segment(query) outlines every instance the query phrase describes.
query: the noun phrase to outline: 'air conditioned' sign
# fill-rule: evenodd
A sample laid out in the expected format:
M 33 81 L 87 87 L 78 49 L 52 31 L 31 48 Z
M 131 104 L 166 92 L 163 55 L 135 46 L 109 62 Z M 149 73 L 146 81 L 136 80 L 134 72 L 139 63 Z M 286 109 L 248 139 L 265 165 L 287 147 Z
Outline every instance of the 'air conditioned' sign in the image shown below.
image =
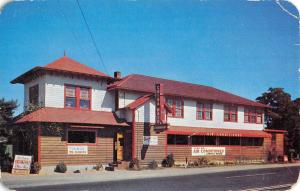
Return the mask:
M 226 150 L 225 147 L 192 147 L 192 156 L 224 156 L 226 154 Z

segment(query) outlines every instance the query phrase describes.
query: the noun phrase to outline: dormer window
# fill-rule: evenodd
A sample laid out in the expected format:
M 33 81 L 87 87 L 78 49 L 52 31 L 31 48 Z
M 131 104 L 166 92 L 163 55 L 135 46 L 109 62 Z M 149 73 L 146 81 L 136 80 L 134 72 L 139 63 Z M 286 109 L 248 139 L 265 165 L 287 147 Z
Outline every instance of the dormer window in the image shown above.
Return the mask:
M 91 107 L 91 95 L 90 91 L 91 89 L 86 87 L 82 87 L 70 85 L 66 85 L 65 88 L 65 106 L 66 108 L 85 109 L 90 109 Z

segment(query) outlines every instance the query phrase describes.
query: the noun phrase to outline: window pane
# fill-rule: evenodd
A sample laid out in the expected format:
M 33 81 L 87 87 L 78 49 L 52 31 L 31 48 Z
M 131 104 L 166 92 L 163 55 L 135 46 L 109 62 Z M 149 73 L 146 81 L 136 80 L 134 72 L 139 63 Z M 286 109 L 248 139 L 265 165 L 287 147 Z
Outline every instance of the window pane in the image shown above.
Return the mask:
M 186 135 L 176 135 L 176 144 L 181 145 L 188 145 L 188 136 Z
M 199 112 L 197 112 L 197 118 L 199 119 L 203 119 L 203 112 L 201 111 Z
M 212 119 L 211 118 L 211 112 L 210 111 L 206 111 L 205 115 L 205 119 L 208 120 Z
M 242 146 L 253 146 L 253 138 L 249 137 L 243 137 L 241 143 L 242 141 Z
M 80 91 L 80 99 L 83 100 L 89 100 L 89 89 L 81 88 Z
M 229 114 L 227 113 L 224 114 L 224 119 L 225 121 L 229 121 Z
M 205 145 L 216 145 L 216 137 L 214 136 L 205 136 Z
M 90 101 L 88 100 L 80 100 L 80 108 L 86 109 L 90 108 Z
M 219 145 L 229 145 L 230 143 L 230 138 L 228 137 L 219 137 Z
M 96 141 L 96 133 L 93 131 L 68 131 L 68 143 L 95 143 Z
M 244 117 L 244 121 L 245 123 L 249 123 L 249 115 L 245 115 Z
M 262 146 L 263 144 L 263 138 L 254 138 L 254 144 L 252 145 L 257 146 Z
M 73 108 L 77 107 L 76 106 L 76 98 L 74 97 L 75 98 L 71 97 L 66 97 L 66 107 Z
M 230 137 L 230 145 L 240 145 L 240 138 L 238 137 Z
M 29 88 L 29 103 L 33 105 L 38 105 L 39 91 L 39 87 L 40 86 L 36 85 Z
M 76 97 L 75 91 L 75 87 L 66 87 L 66 97 Z
M 204 145 L 204 138 L 206 137 L 202 136 L 192 136 L 192 145 Z
M 237 121 L 237 117 L 236 114 L 232 114 L 231 117 L 231 121 Z
M 175 144 L 175 140 L 176 136 L 174 135 L 168 135 L 167 138 L 167 143 L 171 145 L 174 145 Z
M 176 108 L 175 116 L 177 117 L 181 117 L 182 115 L 182 111 L 183 110 L 179 109 Z

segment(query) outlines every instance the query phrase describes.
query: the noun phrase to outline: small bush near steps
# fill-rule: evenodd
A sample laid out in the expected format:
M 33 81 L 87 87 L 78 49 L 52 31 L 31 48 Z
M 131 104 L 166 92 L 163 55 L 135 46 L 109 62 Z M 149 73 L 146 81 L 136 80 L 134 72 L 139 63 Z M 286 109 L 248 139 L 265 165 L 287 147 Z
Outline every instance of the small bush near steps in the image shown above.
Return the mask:
M 59 164 L 57 164 L 55 170 L 54 169 L 55 172 L 64 173 L 67 171 L 67 167 L 65 163 L 63 162 L 59 162 Z
M 158 163 L 154 160 L 150 162 L 148 166 L 149 169 L 156 169 L 158 167 Z

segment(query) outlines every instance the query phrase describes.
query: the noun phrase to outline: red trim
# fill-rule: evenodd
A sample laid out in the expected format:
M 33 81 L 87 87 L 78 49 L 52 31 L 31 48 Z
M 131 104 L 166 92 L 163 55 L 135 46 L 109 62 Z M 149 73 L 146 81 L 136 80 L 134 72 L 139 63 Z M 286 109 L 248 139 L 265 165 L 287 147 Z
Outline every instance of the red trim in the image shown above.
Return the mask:
M 90 110 L 92 110 L 91 105 L 92 107 L 92 88 L 87 86 L 76 85 L 70 84 L 64 84 L 64 108 L 69 109 L 86 110 L 92 111 Z M 66 107 L 66 88 L 68 87 L 74 87 L 75 89 L 75 107 Z M 89 108 L 81 108 L 80 105 L 80 94 L 81 88 L 84 89 L 88 89 L 89 95 Z
M 37 143 L 38 141 L 38 159 L 37 159 L 39 164 L 40 162 L 41 164 L 41 128 L 39 125 L 38 130 L 38 136 L 37 139 L 38 137 Z
M 202 102 L 197 102 L 196 105 L 196 120 L 205 120 L 212 121 L 213 119 L 213 103 L 209 102 L 201 101 Z M 210 108 L 209 108 L 211 110 L 207 110 L 211 112 L 211 117 L 210 119 L 206 119 L 206 110 L 209 109 L 204 106 L 207 104 L 210 104 Z M 203 112 L 203 119 L 200 119 L 198 116 L 198 112 Z M 200 105 L 198 104 L 202 104 L 203 105 L 203 109 L 201 111 L 200 108 L 198 106 Z
M 132 159 L 135 159 L 136 157 L 136 144 L 135 135 L 136 129 L 135 114 L 135 109 L 133 109 L 132 112 Z
M 97 129 L 81 129 L 73 128 L 69 128 L 67 129 L 66 138 L 66 145 L 83 145 L 92 146 L 96 146 L 98 143 L 98 133 Z M 95 143 L 68 143 L 68 135 L 69 131 L 84 131 L 95 132 Z
M 283 130 L 269 129 L 265 129 L 262 131 L 268 132 L 281 133 L 286 133 L 289 131 Z

